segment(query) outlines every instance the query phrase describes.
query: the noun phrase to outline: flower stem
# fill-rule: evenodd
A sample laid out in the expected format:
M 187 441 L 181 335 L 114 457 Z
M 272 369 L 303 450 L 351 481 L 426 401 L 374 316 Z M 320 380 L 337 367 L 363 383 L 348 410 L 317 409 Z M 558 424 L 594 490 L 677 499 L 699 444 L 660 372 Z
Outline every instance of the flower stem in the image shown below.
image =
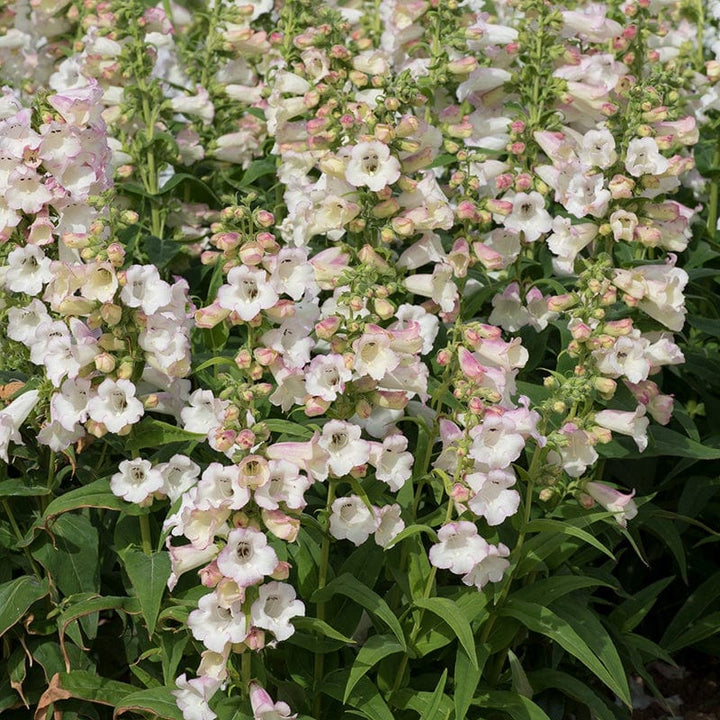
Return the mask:
M 316 718 L 320 718 L 320 714 L 322 699 L 322 695 L 319 688 L 324 672 L 324 653 L 316 653 L 314 667 L 314 680 L 313 685 L 314 691 L 313 714 Z M 324 588 L 327 582 L 327 576 L 329 561 L 330 542 L 329 523 L 328 519 L 328 527 L 326 527 L 321 548 L 321 554 L 320 565 L 318 571 L 318 590 Z M 327 518 L 331 510 L 331 506 L 335 498 L 335 487 L 331 480 L 328 480 L 328 489 L 326 503 Z M 320 620 L 325 620 L 325 606 L 324 602 L 318 602 L 316 609 L 316 617 Z
M 152 555 L 152 537 L 148 513 L 139 516 L 143 551 L 148 555 Z
M 710 238 L 714 238 L 717 231 L 718 211 L 719 187 L 718 181 L 715 177 L 710 184 L 710 190 L 708 206 L 707 231 Z M 720 138 L 716 142 L 712 165 L 713 169 L 717 168 L 720 164 Z

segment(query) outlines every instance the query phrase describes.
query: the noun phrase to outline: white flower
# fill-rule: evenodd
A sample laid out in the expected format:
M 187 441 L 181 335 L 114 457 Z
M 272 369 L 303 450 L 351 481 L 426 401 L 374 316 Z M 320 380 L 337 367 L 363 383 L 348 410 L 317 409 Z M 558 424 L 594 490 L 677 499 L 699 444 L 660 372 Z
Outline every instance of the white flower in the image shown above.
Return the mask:
M 273 307 L 278 299 L 278 294 L 268 280 L 267 274 L 262 268 L 252 268 L 243 265 L 231 269 L 227 276 L 228 284 L 221 286 L 218 291 L 217 298 L 220 307 L 233 311 L 244 321 L 252 320 L 260 311 Z
M 628 412 L 617 410 L 604 410 L 595 414 L 594 418 L 594 422 L 603 427 L 617 433 L 633 437 L 640 451 L 644 451 L 647 447 L 648 442 L 647 431 L 649 420 L 646 416 L 646 408 L 644 404 L 639 404 L 634 412 Z
M 195 499 L 196 507 L 201 510 L 208 510 L 222 507 L 237 510 L 242 508 L 249 502 L 251 495 L 249 489 L 241 484 L 240 473 L 238 466 L 224 466 L 214 461 L 205 469 L 198 484 Z
M 278 641 L 284 641 L 294 633 L 295 629 L 289 621 L 293 617 L 305 615 L 305 607 L 303 602 L 297 599 L 295 590 L 290 584 L 273 581 L 261 586 L 258 592 L 258 599 L 251 605 L 250 616 L 252 625 L 272 632 Z
M 2 269 L 5 287 L 9 290 L 30 295 L 36 295 L 40 293 L 44 285 L 50 282 L 54 278 L 51 269 L 51 260 L 47 258 L 41 249 L 34 245 L 27 245 L 23 247 L 17 247 L 9 253 L 6 266 Z
M 210 434 L 222 424 L 225 408 L 229 402 L 215 398 L 211 391 L 198 389 L 188 399 L 189 405 L 182 409 L 181 414 L 184 429 L 189 432 L 201 434 Z
M 138 458 L 133 460 L 122 461 L 119 466 L 119 472 L 113 475 L 110 482 L 110 487 L 114 495 L 122 498 L 128 502 L 137 503 L 143 503 L 150 496 L 161 488 L 163 484 L 163 478 L 159 471 L 153 467 L 150 461 Z
M 91 419 L 99 423 L 103 423 L 109 432 L 117 433 L 127 425 L 136 423 L 144 413 L 143 404 L 135 397 L 136 389 L 133 383 L 125 379 L 115 381 L 107 378 L 97 387 L 97 395 L 88 400 L 87 411 Z
M 52 321 L 47 311 L 45 305 L 38 299 L 34 299 L 26 307 L 12 307 L 7 310 L 7 316 L 8 320 L 7 333 L 8 337 L 29 346 L 35 341 L 38 326 Z
M 362 142 L 353 147 L 350 153 L 350 159 L 345 171 L 345 179 L 354 187 L 367 186 L 370 190 L 379 191 L 398 180 L 400 176 L 400 164 L 396 157 L 390 155 L 390 151 L 387 145 L 377 140 Z
M 668 159 L 660 154 L 656 140 L 651 137 L 645 137 L 643 138 L 635 138 L 629 143 L 626 155 L 625 164 L 627 171 L 634 177 L 639 177 L 645 174 L 654 175 L 662 175 L 669 167 Z
M 477 515 L 486 519 L 488 525 L 493 526 L 501 524 L 504 520 L 517 512 L 520 502 L 520 496 L 518 491 L 508 489 L 515 484 L 516 478 L 511 468 L 505 469 L 493 469 L 486 473 L 479 472 L 468 474 L 465 479 L 470 488 L 476 493 L 468 502 L 468 507 Z
M 386 547 L 405 528 L 405 524 L 401 517 L 401 507 L 397 504 L 393 504 L 374 509 L 379 524 L 375 533 L 375 542 L 382 547 Z
M 329 402 L 336 400 L 339 394 L 344 393 L 345 383 L 351 379 L 353 373 L 346 367 L 343 355 L 332 354 L 325 356 L 315 356 L 306 371 L 305 386 L 308 393 Z
M 411 476 L 414 457 L 410 452 L 406 452 L 408 441 L 406 437 L 400 433 L 394 433 L 384 438 L 382 445 L 374 442 L 371 451 L 371 462 L 376 468 L 376 478 L 386 483 L 394 493 L 399 491 Z
M 499 582 L 502 578 L 506 569 L 509 567 L 509 561 L 505 559 L 509 556 L 509 550 L 504 544 L 500 543 L 496 546 L 492 545 L 488 545 L 486 557 L 476 564 L 462 579 L 466 585 L 475 585 L 479 590 L 489 582 Z
M 300 473 L 300 468 L 296 463 L 283 459 L 269 460 L 269 481 L 254 490 L 254 499 L 259 507 L 269 510 L 279 509 L 279 503 L 284 502 L 289 508 L 298 510 L 304 508 L 307 503 L 304 498 L 305 492 L 314 482 Z
M 437 263 L 432 274 L 416 274 L 406 277 L 404 281 L 407 289 L 414 294 L 430 298 L 439 305 L 442 312 L 448 313 L 453 311 L 458 295 L 458 289 L 453 280 L 453 267 L 446 263 Z
M 579 150 L 579 158 L 585 165 L 602 169 L 606 169 L 615 163 L 617 159 L 617 154 L 615 150 L 615 139 L 608 129 L 604 129 L 588 131 L 583 137 L 581 146 Z
M 348 539 L 358 547 L 367 540 L 370 534 L 374 533 L 378 528 L 379 522 L 374 513 L 359 496 L 353 495 L 347 497 L 337 498 L 332 505 L 332 513 L 330 517 L 330 534 L 337 539 Z
M 541 235 L 550 231 L 552 227 L 552 218 L 545 208 L 545 200 L 539 192 L 534 191 L 528 194 L 523 192 L 517 193 L 513 199 L 513 209 L 510 215 L 506 216 L 502 222 L 505 228 L 518 232 L 524 232 L 526 242 L 532 242 L 538 239 Z
M 125 272 L 126 282 L 121 291 L 120 297 L 124 304 L 132 308 L 141 308 L 145 314 L 152 315 L 172 301 L 172 291 L 171 286 L 160 278 L 157 268 L 152 265 L 132 265 Z
M 231 603 L 226 603 L 215 591 L 200 598 L 198 602 L 198 608 L 190 613 L 187 620 L 188 627 L 196 639 L 202 642 L 208 649 L 221 654 L 228 643 L 241 643 L 247 636 L 247 623 L 241 600 L 236 600 Z
M 19 431 L 21 425 L 26 419 L 37 403 L 39 396 L 39 390 L 29 390 L 15 399 L 0 412 L 0 456 L 7 464 L 8 460 L 8 447 L 11 440 L 16 443 L 23 444 Z
M 530 322 L 530 316 L 528 310 L 524 307 L 520 298 L 518 283 L 514 282 L 508 285 L 502 293 L 497 293 L 492 299 L 492 303 L 493 309 L 487 321 L 493 325 L 498 325 L 509 332 L 515 332 Z
M 355 352 L 354 363 L 354 370 L 360 375 L 368 375 L 376 380 L 381 380 L 385 374 L 394 370 L 400 363 L 400 356 L 390 348 L 391 339 L 388 333 L 379 329 L 375 332 L 366 328 L 366 332 L 357 340 L 352 345 Z
M 487 415 L 481 424 L 474 427 L 470 433 L 473 440 L 469 453 L 470 457 L 487 467 L 494 469 L 507 467 L 519 457 L 525 445 L 525 440 L 521 434 L 517 432 L 515 425 L 509 418 L 496 415 Z
M 350 423 L 338 420 L 330 420 L 324 427 L 317 444 L 329 454 L 328 467 L 338 477 L 348 474 L 353 468 L 368 462 L 370 449 L 368 441 L 360 439 L 361 428 Z
M 266 536 L 260 531 L 250 528 L 237 528 L 229 532 L 227 544 L 217 557 L 217 567 L 223 575 L 234 580 L 240 588 L 247 587 L 261 581 L 264 576 L 272 574 L 278 564 L 278 558 L 272 547 L 268 546 Z
M 184 493 L 197 483 L 197 478 L 200 473 L 200 467 L 187 456 L 179 454 L 175 454 L 168 462 L 157 464 L 156 468 L 163 478 L 162 492 L 167 495 L 171 502 L 175 502 Z
M 171 692 L 175 696 L 177 705 L 183 715 L 184 720 L 214 720 L 218 717 L 210 708 L 208 704 L 209 699 L 214 695 L 219 686 L 218 682 L 212 678 L 206 677 L 201 677 L 189 680 L 186 679 L 186 673 L 176 679 L 177 689 Z
M 559 448 L 560 455 L 563 468 L 568 475 L 574 478 L 582 476 L 586 468 L 596 462 L 598 458 L 598 454 L 590 441 L 590 437 L 587 432 L 579 428 L 574 423 L 566 423 L 559 432 L 566 438 L 568 443 Z
M 91 385 L 89 380 L 81 378 L 68 379 L 62 384 L 60 393 L 54 393 L 50 402 L 51 419 L 57 422 L 68 431 L 73 431 L 77 423 L 83 423 L 87 418 L 87 406 L 89 399 Z
M 489 547 L 487 542 L 478 535 L 477 527 L 473 523 L 465 521 L 458 521 L 444 525 L 438 532 L 439 542 L 431 547 L 429 551 L 429 557 L 431 564 L 438 568 L 447 569 L 456 574 L 467 574 L 488 555 Z

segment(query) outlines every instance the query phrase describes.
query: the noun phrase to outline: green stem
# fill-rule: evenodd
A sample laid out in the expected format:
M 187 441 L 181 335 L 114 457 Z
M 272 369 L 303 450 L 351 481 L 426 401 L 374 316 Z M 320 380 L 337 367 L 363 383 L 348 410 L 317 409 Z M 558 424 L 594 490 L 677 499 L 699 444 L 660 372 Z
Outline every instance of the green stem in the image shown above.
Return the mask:
M 536 446 L 528 472 L 528 481 L 525 495 L 523 513 L 523 521 L 516 546 L 513 551 L 518 561 L 510 567 L 502 589 L 494 605 L 495 610 L 501 606 L 506 599 L 511 587 L 514 571 L 517 567 L 526 534 L 526 528 L 531 520 L 532 502 L 536 476 L 542 457 L 542 448 Z M 497 612 L 492 612 L 481 634 L 480 642 L 485 643 L 488 639 L 497 617 Z
M 324 654 L 316 652 L 314 666 L 314 680 L 313 687 L 314 691 L 313 714 L 316 718 L 320 718 L 322 699 L 322 694 L 319 689 L 324 673 Z M 318 590 L 326 586 L 329 563 L 330 540 L 329 524 L 325 531 L 321 548 L 321 557 L 318 572 Z M 327 518 L 335 498 L 335 486 L 329 478 L 326 504 Z M 316 617 L 320 620 L 325 621 L 325 602 L 318 602 L 316 609 Z
M 417 639 L 422 623 L 425 612 L 425 608 L 420 608 L 417 613 L 414 619 L 413 626 L 410 633 L 408 645 L 412 647 Z M 396 692 L 399 688 L 409 661 L 408 655 L 404 654 L 399 665 L 393 685 L 392 692 Z M 429 598 L 434 584 L 437 571 L 436 567 L 432 566 L 425 585 L 422 596 L 425 599 Z M 454 506 L 452 499 L 448 499 L 447 511 L 443 525 L 449 523 L 452 517 Z
M 152 555 L 152 537 L 149 519 L 149 514 L 144 514 L 139 516 L 143 551 L 148 555 Z
M 713 179 L 710 184 L 710 192 L 708 208 L 707 229 L 708 235 L 713 239 L 717 231 L 718 209 L 719 190 L 718 179 Z M 716 142 L 713 160 L 713 168 L 717 168 L 720 163 L 720 138 Z
M 241 667 L 242 693 L 249 697 L 249 687 L 252 676 L 252 657 L 250 649 L 246 649 L 241 655 Z

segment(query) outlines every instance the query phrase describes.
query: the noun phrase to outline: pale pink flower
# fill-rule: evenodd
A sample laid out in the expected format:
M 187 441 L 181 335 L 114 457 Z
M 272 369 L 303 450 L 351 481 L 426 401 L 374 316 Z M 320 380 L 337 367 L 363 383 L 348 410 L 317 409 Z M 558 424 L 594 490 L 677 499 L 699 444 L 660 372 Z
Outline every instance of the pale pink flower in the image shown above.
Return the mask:
M 401 517 L 401 507 L 397 504 L 393 504 L 374 509 L 376 517 L 378 522 L 378 526 L 374 536 L 377 544 L 382 547 L 385 547 L 394 540 L 397 535 L 405 528 L 405 524 Z
M 221 654 L 228 643 L 239 643 L 246 639 L 248 629 L 245 615 L 240 599 L 227 604 L 215 591 L 201 597 L 198 603 L 198 607 L 189 614 L 187 621 L 188 627 L 195 638 L 203 643 L 208 649 Z
M 518 492 L 510 489 L 516 482 L 514 472 L 509 468 L 504 469 L 493 469 L 485 473 L 477 472 L 468 474 L 465 478 L 467 484 L 475 494 L 468 500 L 468 507 L 477 515 L 486 519 L 488 525 L 493 526 L 501 524 L 504 520 L 517 512 L 520 502 L 520 496 Z
M 602 483 L 593 482 L 589 482 L 585 484 L 584 490 L 597 502 L 607 510 L 614 513 L 616 521 L 624 528 L 627 526 L 627 521 L 633 519 L 637 514 L 637 507 L 633 499 L 635 491 L 628 495 L 624 494 L 613 488 Z
M 661 155 L 656 141 L 653 137 L 633 138 L 628 145 L 626 154 L 625 165 L 628 173 L 634 177 L 639 177 L 644 174 L 655 175 L 662 175 L 669 167 L 668 159 Z
M 253 720 L 295 720 L 298 714 L 291 714 L 291 708 L 285 703 L 280 701 L 273 704 L 272 697 L 258 684 L 253 681 L 250 685 L 250 699 L 253 712 Z
M 150 461 L 138 458 L 133 460 L 122 461 L 119 466 L 119 472 L 113 475 L 110 482 L 110 487 L 114 495 L 122 498 L 128 502 L 143 504 L 150 496 L 161 488 L 163 484 L 163 478 L 159 471 L 153 467 Z
M 318 440 L 318 445 L 328 453 L 328 467 L 338 478 L 346 475 L 355 467 L 365 464 L 370 459 L 370 447 L 368 442 L 361 439 L 361 428 L 353 424 L 338 420 L 332 420 L 324 425 L 322 433 Z
M 278 294 L 268 280 L 267 272 L 260 268 L 252 268 L 244 265 L 230 269 L 227 278 L 228 284 L 221 286 L 218 291 L 217 299 L 220 306 L 235 312 L 244 321 L 250 321 L 260 312 L 274 306 L 278 299 Z
M 497 546 L 488 544 L 486 556 L 477 563 L 462 579 L 464 584 L 469 585 L 474 585 L 480 590 L 489 582 L 499 582 L 502 578 L 509 565 L 509 561 L 506 559 L 509 555 L 509 550 L 504 544 L 500 543 Z
M 366 505 L 361 497 L 354 495 L 338 498 L 333 502 L 329 528 L 332 536 L 337 539 L 348 539 L 358 547 L 367 540 L 370 534 L 374 533 L 379 528 L 379 520 L 375 515 L 374 511 Z
M 379 191 L 398 180 L 401 174 L 399 161 L 391 155 L 388 146 L 376 140 L 361 142 L 354 146 L 350 152 L 350 158 L 345 171 L 345 178 L 352 185 L 356 187 L 367 186 L 370 190 Z
M 646 409 L 643 404 L 639 404 L 634 412 L 629 412 L 617 410 L 604 410 L 596 413 L 593 419 L 595 423 L 605 428 L 617 433 L 633 437 L 640 451 L 644 451 L 647 447 L 648 442 L 647 431 L 649 420 L 646 416 Z
M 125 272 L 126 281 L 120 293 L 120 297 L 124 304 L 129 307 L 142 309 L 145 314 L 152 315 L 172 301 L 172 291 L 170 285 L 161 279 L 157 268 L 152 265 L 132 265 Z
M 272 632 L 278 642 L 288 639 L 296 630 L 290 622 L 291 617 L 304 616 L 305 612 L 305 607 L 303 602 L 297 599 L 295 590 L 290 584 L 272 581 L 261 586 L 258 592 L 258 598 L 252 605 L 250 611 L 250 618 L 252 625 Z
M 123 379 L 115 380 L 107 378 L 97 387 L 97 394 L 88 401 L 87 410 L 89 417 L 96 422 L 104 424 L 109 432 L 117 433 L 127 425 L 136 423 L 144 413 L 143 404 L 135 397 L 136 387 L 131 381 Z
M 218 556 L 217 561 L 218 568 L 223 575 L 235 581 L 239 587 L 243 588 L 256 584 L 262 580 L 264 576 L 272 574 L 279 563 L 274 549 L 268 545 L 267 538 L 262 532 L 249 528 L 237 528 L 229 532 L 227 544 Z
M 438 568 L 447 569 L 456 574 L 467 574 L 488 555 L 489 545 L 478 533 L 477 527 L 473 523 L 465 521 L 458 521 L 444 525 L 438 532 L 439 542 L 431 547 L 429 551 L 429 557 L 431 564 Z
M 177 705 L 183 715 L 184 720 L 214 720 L 218 717 L 209 707 L 208 702 L 216 692 L 220 684 L 215 679 L 208 677 L 202 677 L 188 680 L 184 673 L 176 679 L 176 688 L 171 694 L 175 697 Z

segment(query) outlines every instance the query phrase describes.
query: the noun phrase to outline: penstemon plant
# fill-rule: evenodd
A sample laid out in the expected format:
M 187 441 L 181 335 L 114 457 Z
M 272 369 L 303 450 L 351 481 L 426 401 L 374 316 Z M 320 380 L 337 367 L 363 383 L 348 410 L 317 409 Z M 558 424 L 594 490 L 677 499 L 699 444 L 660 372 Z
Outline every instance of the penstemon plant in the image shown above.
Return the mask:
M 364 717 L 369 720 L 584 717 L 625 718 L 631 706 L 630 674 L 654 687 L 646 665 L 670 658 L 665 647 L 635 631 L 665 585 L 638 594 L 624 588 L 617 570 L 627 552 L 643 559 L 646 536 L 660 534 L 683 568 L 674 514 L 635 490 L 640 455 L 713 460 L 720 452 L 698 442 L 684 407 L 673 430 L 673 395 L 662 386 L 684 361 L 685 288 L 700 268 L 717 226 L 717 64 L 694 45 L 704 15 L 675 2 L 546 3 L 421 0 L 175 2 L 17 2 L 0 13 L 0 326 L 4 335 L 0 369 L 0 549 L 0 632 L 4 643 L 0 709 L 12 717 L 102 718 L 122 716 L 194 720 Z

